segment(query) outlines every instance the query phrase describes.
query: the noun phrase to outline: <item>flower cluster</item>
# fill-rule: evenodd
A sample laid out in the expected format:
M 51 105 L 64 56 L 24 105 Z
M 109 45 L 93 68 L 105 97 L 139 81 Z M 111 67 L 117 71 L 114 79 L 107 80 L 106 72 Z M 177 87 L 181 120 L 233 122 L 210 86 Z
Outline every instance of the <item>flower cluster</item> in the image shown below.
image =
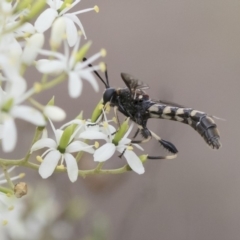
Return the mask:
M 10 194 L 14 198 L 23 196 L 27 191 L 25 182 L 14 186 L 12 181 L 20 177 L 9 178 L 9 172 L 14 168 L 10 166 L 21 166 L 37 170 L 42 178 L 47 178 L 57 171 L 67 173 L 71 182 L 75 182 L 79 176 L 85 177 L 87 175 L 99 173 L 121 173 L 132 170 L 140 175 L 144 173 L 143 161 L 146 159 L 146 155 L 138 156 L 134 150 L 143 150 L 140 145 L 132 143 L 129 135 L 133 128 L 133 123 L 129 124 L 129 119 L 114 126 L 114 121 L 107 119 L 106 112 L 107 106 L 100 103 L 95 109 L 91 120 L 83 120 L 82 114 L 58 128 L 54 127 L 54 121 L 63 121 L 67 115 L 64 110 L 55 105 L 55 97 L 44 103 L 37 101 L 35 96 L 46 90 L 51 89 L 64 81 L 68 81 L 68 93 L 71 98 L 77 98 L 81 95 L 83 87 L 83 80 L 88 82 L 96 92 L 100 89 L 95 78 L 98 70 L 104 71 L 106 65 L 100 62 L 96 64 L 93 63 L 106 55 L 106 51 L 102 49 L 94 55 L 87 58 L 85 57 L 91 45 L 91 41 L 86 41 L 86 34 L 82 24 L 78 17 L 79 14 L 93 11 L 100 12 L 97 6 L 77 11 L 71 11 L 81 0 L 38 0 L 40 1 L 30 0 L 15 1 L 1 0 L 0 5 L 0 146 L 5 153 L 12 152 L 15 148 L 18 140 L 17 127 L 15 119 L 18 118 L 36 126 L 31 146 L 23 158 L 13 160 L 0 158 L 0 169 L 5 173 L 0 176 L 0 184 L 7 183 L 9 188 L 0 187 L 0 217 L 5 206 L 9 209 Z M 125 158 L 127 162 L 123 167 L 115 169 L 103 169 L 103 163 L 113 157 L 117 151 L 120 158 Z M 86 170 L 79 169 L 78 165 L 83 153 L 87 153 L 97 164 L 94 169 Z M 38 72 L 39 79 L 29 79 L 26 73 L 28 69 Z M 38 162 L 34 162 L 33 153 L 45 149 L 37 158 Z M 46 41 L 45 31 L 51 31 L 49 41 Z M 49 125 L 51 127 L 54 137 L 48 136 Z M 31 23 L 31 19 L 36 19 L 35 24 Z M 7 222 L 1 219 L 3 223 Z M 45 47 L 49 44 L 49 48 Z
M 101 69 L 101 64 L 90 69 L 88 65 L 100 57 L 106 55 L 103 49 L 85 62 L 81 62 L 91 44 L 88 43 L 80 48 L 80 37 L 75 24 L 80 28 L 85 38 L 86 36 L 84 29 L 76 15 L 93 10 L 99 12 L 98 6 L 71 13 L 68 12 L 81 1 L 77 0 L 72 3 L 68 1 L 54 0 L 47 1 L 48 8 L 40 13 L 45 5 L 45 0 L 35 1 L 11 1 L 3 0 L 0 4 L 0 66 L 2 73 L 0 76 L 0 139 L 2 139 L 2 149 L 6 152 L 10 152 L 14 150 L 17 142 L 17 128 L 14 120 L 16 117 L 40 127 L 46 126 L 46 117 L 56 121 L 62 121 L 65 117 L 65 112 L 58 107 L 51 105 L 42 105 L 33 99 L 34 95 L 59 83 L 68 77 L 69 81 L 69 93 L 71 97 L 79 97 L 82 91 L 82 79 L 88 80 L 95 90 L 98 91 L 98 85 L 92 73 L 95 70 Z M 43 74 L 43 77 L 36 83 L 25 78 L 26 67 L 32 68 Z M 42 50 L 45 41 L 44 32 L 51 27 L 51 38 L 50 40 L 51 50 Z M 57 52 L 62 42 L 64 42 L 64 54 Z M 59 76 L 49 80 L 47 79 L 48 74 L 54 74 Z M 39 53 L 49 58 L 36 60 Z M 31 18 L 38 16 L 34 24 L 30 23 Z M 69 46 L 73 48 L 70 56 L 69 52 Z M 31 106 L 26 102 L 30 100 Z M 29 9 L 29 3 L 33 5 Z

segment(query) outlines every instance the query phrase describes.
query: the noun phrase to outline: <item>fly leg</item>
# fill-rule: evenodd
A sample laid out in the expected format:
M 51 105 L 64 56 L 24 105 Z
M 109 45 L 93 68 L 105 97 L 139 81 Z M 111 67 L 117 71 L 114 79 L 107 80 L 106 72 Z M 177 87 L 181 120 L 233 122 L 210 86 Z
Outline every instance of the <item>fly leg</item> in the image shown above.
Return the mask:
M 157 135 L 154 132 L 150 131 L 153 137 L 166 149 L 171 153 L 174 155 L 168 155 L 163 157 L 161 156 L 158 157 L 154 156 L 148 156 L 148 159 L 173 159 L 177 157 L 178 150 L 176 148 L 172 143 L 162 139 Z
M 153 137 L 166 149 L 170 152 L 174 154 L 173 155 L 161 156 L 148 156 L 148 159 L 172 159 L 176 158 L 178 150 L 176 148 L 173 144 L 167 141 L 162 139 L 157 135 L 153 132 L 149 130 L 145 127 L 146 128 L 142 127 L 144 126 L 138 125 L 138 131 L 135 133 L 134 138 L 135 138 L 140 131 L 144 139 L 142 140 L 132 140 L 131 143 L 143 143 L 147 142 Z

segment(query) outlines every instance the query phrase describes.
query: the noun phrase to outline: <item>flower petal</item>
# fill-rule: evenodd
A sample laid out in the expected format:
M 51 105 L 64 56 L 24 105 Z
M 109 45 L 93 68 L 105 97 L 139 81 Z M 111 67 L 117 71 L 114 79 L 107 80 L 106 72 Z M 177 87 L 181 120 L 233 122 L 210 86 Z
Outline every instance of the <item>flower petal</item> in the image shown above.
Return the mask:
M 56 106 L 47 106 L 45 107 L 43 112 L 45 116 L 49 118 L 53 121 L 61 121 L 65 119 L 66 115 L 65 111 L 62 109 Z
M 79 97 L 82 91 L 82 82 L 79 78 L 77 74 L 74 72 L 70 72 L 69 75 L 68 88 L 70 97 L 75 98 Z
M 1 125 L 0 123 L 0 139 L 2 139 L 3 127 L 2 123 Z
M 5 120 L 3 124 L 2 137 L 2 143 L 3 151 L 7 152 L 11 152 L 14 148 L 16 144 L 17 140 L 17 132 L 15 123 L 13 118 L 9 116 L 9 118 Z
M 83 142 L 79 141 L 75 141 L 73 142 L 67 146 L 66 151 L 66 152 L 71 153 L 76 152 L 83 151 L 93 154 L 94 152 L 94 151 L 93 147 Z
M 70 14 L 64 14 L 64 17 L 66 17 L 70 19 L 77 24 L 83 34 L 86 40 L 86 37 L 87 39 L 85 32 L 85 31 L 81 22 L 78 17 L 73 14 L 69 13 Z
M 31 107 L 27 106 L 26 106 L 20 105 L 22 106 L 14 106 L 11 111 L 11 113 L 14 117 L 22 119 L 31 123 L 38 126 L 45 126 L 46 123 L 44 118 L 42 114 L 37 110 Z
M 139 149 L 143 151 L 144 149 L 138 144 L 131 144 L 134 146 Z
M 61 156 L 61 153 L 59 151 L 55 150 L 54 151 L 50 151 L 45 157 L 39 168 L 39 173 L 41 177 L 45 179 L 52 175 L 56 167 Z
M 22 55 L 22 62 L 26 64 L 27 65 L 31 65 L 32 63 L 36 58 L 38 54 L 38 50 L 43 47 L 44 41 L 44 35 L 41 33 L 37 33 L 33 35 L 27 40 L 27 42 L 25 48 Z
M 36 151 L 38 150 L 46 147 L 55 149 L 57 148 L 57 144 L 56 143 L 53 139 L 47 138 L 43 138 L 39 140 L 33 144 L 31 148 L 31 152 Z
M 90 130 L 82 132 L 79 136 L 79 138 L 94 140 L 99 139 L 103 139 L 107 141 L 108 141 L 108 140 L 107 136 L 103 133 L 92 130 Z
M 124 154 L 124 156 L 126 159 L 128 163 L 132 170 L 139 174 L 143 174 L 145 171 L 145 170 L 141 161 L 138 157 L 134 152 L 130 150 L 126 150 Z
M 71 182 L 75 182 L 77 180 L 78 176 L 78 166 L 75 158 L 69 153 L 65 153 L 64 156 L 66 164 L 68 176 Z
M 70 18 L 64 17 L 65 22 L 66 24 L 66 28 L 67 40 L 70 47 L 73 47 L 76 43 L 78 38 L 78 34 L 77 29 L 74 23 Z
M 92 86 L 96 92 L 99 91 L 99 87 L 97 82 L 93 74 L 88 70 L 80 70 L 80 72 L 78 73 L 81 78 L 83 78 L 89 82 Z
M 93 156 L 94 156 L 94 161 L 101 162 L 105 161 L 112 157 L 116 149 L 116 146 L 112 143 L 107 143 L 105 144 L 96 150 Z
M 41 13 L 35 22 L 35 24 L 34 25 L 36 30 L 41 33 L 45 32 L 46 30 L 50 28 L 54 20 L 58 15 L 57 11 L 55 9 L 49 8 L 43 12 Z
M 59 74 L 66 69 L 66 68 L 65 64 L 61 61 L 57 60 L 53 60 L 41 59 L 42 60 L 38 60 L 36 64 L 36 67 L 39 72 L 47 74 L 52 73 L 56 74 L 60 73 Z

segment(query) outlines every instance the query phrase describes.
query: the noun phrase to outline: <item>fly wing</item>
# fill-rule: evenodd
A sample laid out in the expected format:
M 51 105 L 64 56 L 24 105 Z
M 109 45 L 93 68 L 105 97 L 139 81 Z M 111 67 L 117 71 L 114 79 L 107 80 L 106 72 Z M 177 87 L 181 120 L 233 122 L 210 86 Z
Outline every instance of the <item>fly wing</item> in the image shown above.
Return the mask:
M 141 81 L 140 81 L 131 75 L 126 73 L 121 73 L 121 76 L 126 85 L 134 97 L 135 93 L 135 91 L 138 90 L 143 90 L 141 91 L 148 89 L 149 87 L 149 86 Z
M 158 100 L 160 101 L 156 101 L 158 102 L 165 105 L 176 107 L 180 108 L 184 108 L 186 107 L 177 103 L 172 102 L 163 100 Z

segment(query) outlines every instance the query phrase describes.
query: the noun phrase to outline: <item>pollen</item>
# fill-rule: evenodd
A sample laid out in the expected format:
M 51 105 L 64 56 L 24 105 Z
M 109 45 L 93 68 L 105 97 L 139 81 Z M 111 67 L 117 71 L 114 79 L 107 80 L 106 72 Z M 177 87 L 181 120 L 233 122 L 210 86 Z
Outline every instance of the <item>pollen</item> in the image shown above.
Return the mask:
M 57 169 L 61 170 L 65 169 L 65 168 L 63 164 L 62 164 L 58 166 L 57 165 Z
M 12 194 L 11 193 L 7 193 L 6 196 L 8 197 L 12 197 Z
M 99 65 L 101 71 L 104 72 L 106 71 L 106 65 L 102 62 L 100 62 Z
M 38 82 L 34 83 L 34 87 L 33 85 L 35 92 L 36 93 L 40 93 L 42 90 L 42 85 L 39 83 Z
M 21 173 L 17 176 L 20 178 L 24 178 L 25 177 L 25 173 Z
M 95 141 L 94 147 L 97 149 L 98 147 L 99 149 L 99 142 Z
M 13 205 L 9 207 L 8 210 L 11 211 L 15 208 L 14 207 Z
M 104 57 L 107 55 L 107 51 L 105 49 L 101 49 L 100 52 L 101 56 Z
M 99 106 L 99 110 L 102 110 L 104 106 L 105 105 L 101 104 Z
M 131 146 L 127 146 L 127 150 L 133 150 L 133 147 Z
M 106 110 L 105 110 L 108 114 L 110 112 L 111 108 L 109 104 L 106 106 Z
M 113 122 L 117 124 L 118 122 L 116 117 L 114 117 L 112 118 Z
M 43 160 L 41 156 L 36 156 L 36 160 L 40 162 L 43 162 Z
M 95 12 L 98 13 L 100 9 L 99 8 L 96 4 L 94 7 Z
M 108 123 L 106 122 L 107 121 L 103 122 L 103 127 L 106 128 L 108 127 Z
M 8 222 L 7 220 L 3 220 L 2 223 L 3 226 L 5 226 L 9 223 Z

